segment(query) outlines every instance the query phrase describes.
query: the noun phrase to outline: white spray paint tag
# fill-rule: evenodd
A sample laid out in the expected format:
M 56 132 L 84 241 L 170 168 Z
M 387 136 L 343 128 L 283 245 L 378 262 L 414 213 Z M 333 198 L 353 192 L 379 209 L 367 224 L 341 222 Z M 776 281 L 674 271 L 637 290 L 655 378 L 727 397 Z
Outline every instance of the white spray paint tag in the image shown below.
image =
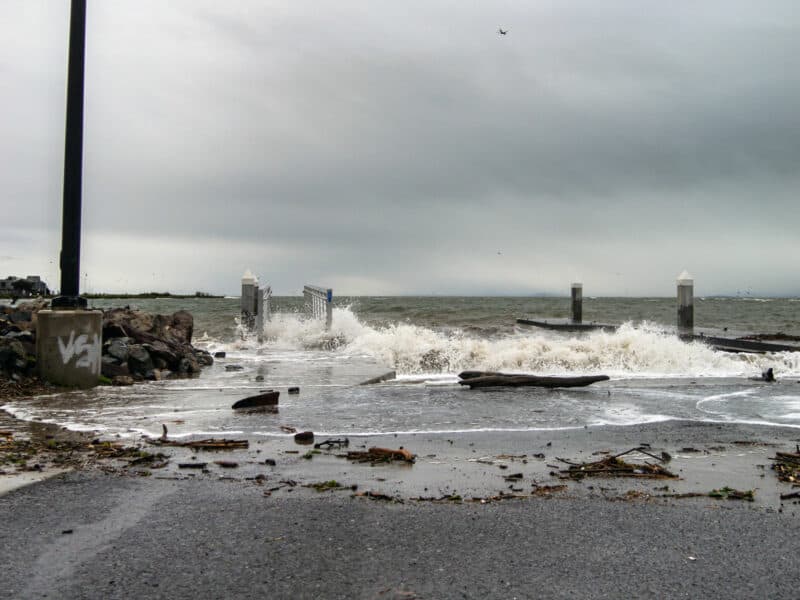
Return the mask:
M 96 374 L 100 374 L 102 347 L 99 336 L 93 333 L 93 340 L 90 342 L 87 334 L 82 334 L 76 338 L 74 329 L 70 334 L 68 342 L 65 344 L 61 337 L 58 338 L 59 349 L 63 363 L 65 365 L 71 361 L 74 357 L 79 357 L 75 364 L 76 368 L 87 368 Z

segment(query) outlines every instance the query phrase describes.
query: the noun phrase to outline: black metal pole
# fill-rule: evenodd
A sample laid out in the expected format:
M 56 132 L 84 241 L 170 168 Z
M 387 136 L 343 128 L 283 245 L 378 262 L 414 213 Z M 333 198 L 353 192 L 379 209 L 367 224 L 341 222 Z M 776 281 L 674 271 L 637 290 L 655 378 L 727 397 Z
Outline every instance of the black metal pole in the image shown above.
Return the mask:
M 62 246 L 60 257 L 61 283 L 60 296 L 52 300 L 52 308 L 85 308 L 87 304 L 85 299 L 79 296 L 80 266 L 81 215 L 84 90 L 86 0 L 71 0 L 71 9 L 68 67 L 64 174 L 63 189 Z

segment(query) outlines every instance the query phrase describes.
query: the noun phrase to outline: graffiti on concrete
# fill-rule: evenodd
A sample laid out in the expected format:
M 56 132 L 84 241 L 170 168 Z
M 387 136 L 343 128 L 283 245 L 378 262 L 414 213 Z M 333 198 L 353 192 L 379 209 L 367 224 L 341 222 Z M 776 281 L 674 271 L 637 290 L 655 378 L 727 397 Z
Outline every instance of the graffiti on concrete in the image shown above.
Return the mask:
M 76 337 L 74 329 L 70 334 L 68 342 L 65 344 L 61 337 L 58 338 L 58 344 L 63 364 L 67 364 L 76 357 L 78 358 L 74 365 L 78 368 L 88 368 L 94 373 L 100 373 L 101 364 L 102 348 L 100 337 L 95 333 L 89 342 L 89 334 L 82 334 Z

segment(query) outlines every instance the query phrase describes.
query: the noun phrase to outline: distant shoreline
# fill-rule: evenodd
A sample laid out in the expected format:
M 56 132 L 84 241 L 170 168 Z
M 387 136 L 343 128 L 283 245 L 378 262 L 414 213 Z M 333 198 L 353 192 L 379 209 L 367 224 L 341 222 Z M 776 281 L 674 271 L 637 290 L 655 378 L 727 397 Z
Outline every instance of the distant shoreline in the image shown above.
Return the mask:
M 218 295 L 202 292 L 197 292 L 193 294 L 176 294 L 168 292 L 147 292 L 145 293 L 135 293 L 131 294 L 123 293 L 84 293 L 80 295 L 87 299 L 146 299 L 167 298 L 186 299 L 190 298 L 199 299 L 220 299 L 226 297 L 222 295 Z

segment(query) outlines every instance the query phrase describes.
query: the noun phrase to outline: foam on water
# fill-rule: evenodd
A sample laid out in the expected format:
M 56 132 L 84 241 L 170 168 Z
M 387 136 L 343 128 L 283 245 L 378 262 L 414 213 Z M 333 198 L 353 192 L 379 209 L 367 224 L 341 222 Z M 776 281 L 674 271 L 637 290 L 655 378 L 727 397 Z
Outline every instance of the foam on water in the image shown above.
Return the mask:
M 567 334 L 536 330 L 524 331 L 493 339 L 472 336 L 459 330 L 438 330 L 409 323 L 394 323 L 383 326 L 364 325 L 349 308 L 336 308 L 334 314 L 332 331 L 325 331 L 321 322 L 290 313 L 276 314 L 265 328 L 265 342 L 262 346 L 251 336 L 231 342 L 202 339 L 210 351 L 225 350 L 235 357 L 256 359 L 267 350 L 273 357 L 278 351 L 281 360 L 307 361 L 319 356 L 314 351 L 326 350 L 324 359 L 330 359 L 329 351 L 334 349 L 339 357 L 369 357 L 396 370 L 399 376 L 454 374 L 466 369 L 562 375 L 588 374 L 601 372 L 617 378 L 646 377 L 724 377 L 753 375 L 770 366 L 782 376 L 800 376 L 800 356 L 788 353 L 769 355 L 734 354 L 719 352 L 700 342 L 687 343 L 657 326 L 624 324 L 614 332 L 597 331 L 580 334 Z
M 614 332 L 564 333 L 533 329 L 501 330 L 467 324 L 462 328 L 428 317 L 424 324 L 401 320 L 382 322 L 363 322 L 349 307 L 335 307 L 332 331 L 326 331 L 323 323 L 294 312 L 276 313 L 264 329 L 264 342 L 231 327 L 231 316 L 215 330 L 218 337 L 202 335 L 194 343 L 212 352 L 225 351 L 228 357 L 203 370 L 198 379 L 171 380 L 121 388 L 103 388 L 23 401 L 10 401 L 2 408 L 19 417 L 126 437 L 160 434 L 162 424 L 168 424 L 171 436 L 245 434 L 283 437 L 281 423 L 312 430 L 322 435 L 369 435 L 381 433 L 442 433 L 573 429 L 589 425 L 627 425 L 676 419 L 800 426 L 800 356 L 796 354 L 750 355 L 718 352 L 701 343 L 685 343 L 659 326 L 625 324 Z M 456 373 L 468 369 L 560 375 L 607 374 L 612 380 L 591 387 L 562 390 L 468 390 L 458 385 Z M 298 384 L 303 392 L 297 396 L 282 395 L 279 413 L 241 416 L 229 409 L 235 400 L 267 386 L 282 390 Z M 377 386 L 354 385 L 389 369 L 397 370 L 398 380 Z M 746 380 L 773 366 L 780 382 L 773 385 Z M 226 371 L 232 363 L 242 369 Z

